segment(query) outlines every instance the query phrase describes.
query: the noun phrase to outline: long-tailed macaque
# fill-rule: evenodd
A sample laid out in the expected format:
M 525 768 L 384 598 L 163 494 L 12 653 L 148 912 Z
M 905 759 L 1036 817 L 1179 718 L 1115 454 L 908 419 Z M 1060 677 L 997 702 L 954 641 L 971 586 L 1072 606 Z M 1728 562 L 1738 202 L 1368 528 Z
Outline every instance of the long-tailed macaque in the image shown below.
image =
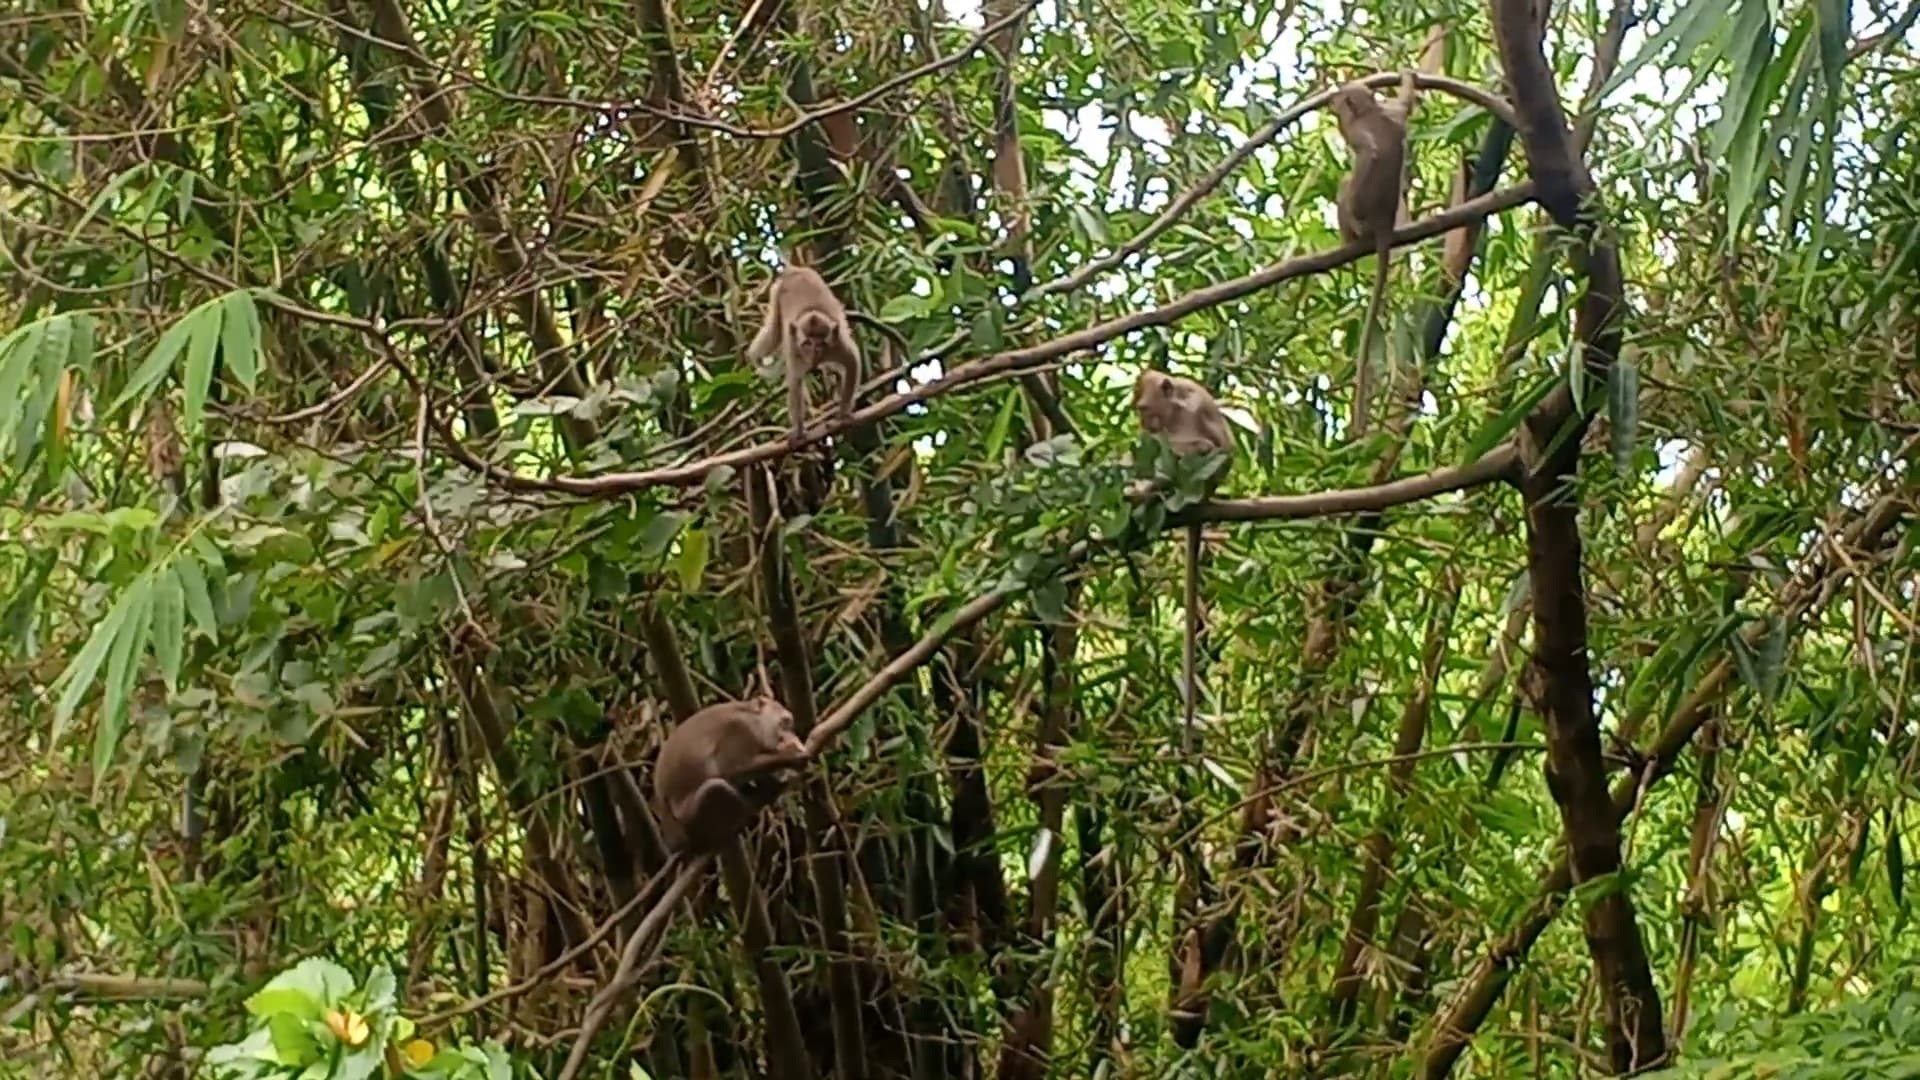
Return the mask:
M 715 851 L 732 839 L 782 791 L 780 771 L 801 767 L 809 758 L 805 747 L 793 729 L 793 717 L 785 707 L 767 697 L 741 702 L 725 702 L 702 709 L 674 728 L 659 751 L 655 767 L 655 797 L 667 846 L 675 851 L 696 854 Z
M 1339 231 L 1345 243 L 1367 242 L 1374 248 L 1376 263 L 1373 289 L 1364 318 L 1356 360 L 1353 431 L 1356 436 L 1366 434 L 1371 418 L 1371 346 L 1386 289 L 1391 245 L 1401 203 L 1406 154 L 1406 120 L 1412 106 L 1414 76 L 1411 71 L 1402 78 L 1400 99 L 1384 106 L 1367 86 L 1356 81 L 1345 84 L 1333 95 L 1330 106 L 1353 157 L 1351 172 L 1339 182 L 1336 199 Z
M 782 272 L 772 284 L 762 325 L 747 349 L 747 360 L 757 365 L 778 350 L 784 371 L 790 417 L 790 441 L 800 442 L 808 414 L 807 373 L 826 365 L 834 368 L 837 387 L 837 415 L 843 418 L 851 413 L 862 375 L 861 355 L 852 336 L 845 308 L 822 277 L 810 268 L 792 267 Z
M 1230 469 L 1234 444 L 1223 413 L 1213 395 L 1199 382 L 1146 369 L 1136 378 L 1132 403 L 1144 432 L 1163 438 L 1177 456 L 1222 451 L 1227 456 L 1222 467 L 1209 478 L 1207 492 L 1210 496 Z M 1191 751 L 1197 704 L 1197 685 L 1195 676 L 1196 646 L 1200 625 L 1198 574 L 1202 543 L 1202 526 L 1196 522 L 1187 528 L 1184 596 L 1185 626 L 1183 649 L 1183 696 L 1184 718 L 1183 749 Z

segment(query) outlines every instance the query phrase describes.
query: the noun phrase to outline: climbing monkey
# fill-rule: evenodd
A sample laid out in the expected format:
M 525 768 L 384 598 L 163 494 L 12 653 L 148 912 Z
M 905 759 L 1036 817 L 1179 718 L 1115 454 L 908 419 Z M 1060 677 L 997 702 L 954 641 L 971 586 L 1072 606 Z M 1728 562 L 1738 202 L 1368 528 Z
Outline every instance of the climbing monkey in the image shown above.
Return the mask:
M 1208 480 L 1207 493 L 1210 497 L 1228 472 L 1232 462 L 1233 442 L 1223 413 L 1213 395 L 1199 382 L 1146 369 L 1136 379 L 1132 400 L 1142 431 L 1164 439 L 1177 457 L 1221 451 L 1226 457 L 1221 467 Z M 1202 544 L 1202 526 L 1197 522 L 1187 527 L 1184 594 L 1185 626 L 1183 649 L 1183 700 L 1184 716 L 1183 749 L 1191 752 L 1197 705 L 1197 686 L 1195 677 L 1196 645 L 1200 627 L 1198 573 Z
M 756 366 L 777 350 L 783 367 L 790 417 L 789 440 L 799 443 L 808 418 L 807 374 L 824 366 L 834 369 L 837 390 L 836 415 L 842 419 L 851 413 L 861 379 L 862 358 L 851 333 L 846 310 L 823 278 L 813 269 L 793 266 L 780 274 L 772 284 L 762 325 L 747 349 L 747 359 Z
M 1353 158 L 1351 171 L 1338 185 L 1336 200 L 1339 230 L 1345 244 L 1365 242 L 1374 248 L 1376 264 L 1373 288 L 1364 319 L 1356 360 L 1353 431 L 1356 436 L 1366 435 L 1370 423 L 1372 387 L 1371 351 L 1376 322 L 1380 319 L 1387 282 L 1391 244 L 1401 204 L 1406 158 L 1406 123 L 1413 104 L 1415 74 L 1409 71 L 1402 77 L 1399 100 L 1382 105 L 1370 88 L 1359 82 L 1346 83 L 1332 97 L 1330 107 Z

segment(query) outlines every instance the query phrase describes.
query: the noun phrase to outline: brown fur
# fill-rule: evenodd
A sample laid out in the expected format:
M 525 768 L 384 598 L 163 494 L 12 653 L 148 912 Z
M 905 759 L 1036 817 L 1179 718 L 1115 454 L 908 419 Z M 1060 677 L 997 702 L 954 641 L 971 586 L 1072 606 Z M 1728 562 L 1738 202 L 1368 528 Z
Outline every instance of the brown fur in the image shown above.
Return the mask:
M 791 713 L 775 700 L 759 698 L 742 702 L 725 702 L 704 708 L 675 727 L 660 750 L 655 765 L 655 803 L 669 847 L 694 853 L 712 852 L 733 838 L 781 792 L 777 772 L 802 766 L 808 757 L 805 747 L 794 731 Z

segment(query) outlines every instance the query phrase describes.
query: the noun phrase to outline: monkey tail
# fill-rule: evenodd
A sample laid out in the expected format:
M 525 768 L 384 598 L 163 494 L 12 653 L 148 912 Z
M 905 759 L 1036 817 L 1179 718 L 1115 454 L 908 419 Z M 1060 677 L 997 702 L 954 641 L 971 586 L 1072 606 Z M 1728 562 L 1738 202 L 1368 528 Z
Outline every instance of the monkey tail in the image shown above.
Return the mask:
M 1197 703 L 1196 658 L 1198 637 L 1201 625 L 1198 582 L 1202 543 L 1202 526 L 1196 522 L 1187 528 L 1184 593 L 1185 621 L 1183 648 L 1183 719 L 1182 748 L 1184 756 L 1193 754 Z
M 1365 436 L 1370 428 L 1372 388 L 1371 352 L 1377 324 L 1381 315 L 1389 268 L 1389 248 L 1383 246 L 1376 251 L 1376 266 L 1371 297 L 1365 314 L 1358 349 L 1355 360 L 1356 370 L 1354 386 L 1354 413 L 1351 426 L 1355 437 Z

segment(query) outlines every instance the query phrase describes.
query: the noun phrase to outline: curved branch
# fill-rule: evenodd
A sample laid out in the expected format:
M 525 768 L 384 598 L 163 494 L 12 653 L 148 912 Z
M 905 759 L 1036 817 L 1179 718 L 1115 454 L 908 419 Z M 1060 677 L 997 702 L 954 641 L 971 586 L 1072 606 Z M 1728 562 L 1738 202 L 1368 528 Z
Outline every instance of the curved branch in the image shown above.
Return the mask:
M 1338 89 L 1330 88 L 1303 99 L 1270 120 L 1179 197 L 1141 231 L 1109 254 L 1086 264 L 1064 277 L 1037 286 L 1032 295 L 1041 296 L 1074 291 L 1144 249 L 1156 237 L 1168 229 L 1201 199 L 1215 190 L 1223 181 L 1260 148 L 1272 142 L 1283 131 L 1309 113 L 1324 108 Z M 1503 98 L 1479 87 L 1440 75 L 1415 73 L 1415 85 L 1446 92 L 1480 106 L 1511 126 L 1517 124 L 1514 110 Z M 1379 73 L 1360 80 L 1370 86 L 1396 85 L 1403 76 L 1399 73 Z
M 616 496 L 651 487 L 698 485 L 714 468 L 744 466 L 779 459 L 804 446 L 932 400 L 969 385 L 1023 372 L 1144 328 L 1173 324 L 1185 316 L 1235 300 L 1288 280 L 1330 270 L 1373 253 L 1365 244 L 1352 244 L 1279 262 L 1247 276 L 1199 288 L 1165 305 L 1102 322 L 1059 338 L 955 366 L 943 377 L 869 404 L 844 418 L 833 419 L 809 429 L 803 439 L 794 443 L 782 438 L 760 445 L 744 447 L 684 464 L 631 472 L 540 478 L 522 476 L 483 460 L 449 436 L 448 451 L 462 464 L 512 491 L 550 492 L 593 497 Z M 1523 183 L 1469 201 L 1395 231 L 1394 246 L 1402 246 L 1434 237 L 1534 199 L 1534 186 Z M 444 423 L 436 423 L 445 438 L 450 434 Z
M 1517 480 L 1518 450 L 1511 444 L 1503 444 L 1467 465 L 1440 468 L 1423 474 L 1369 486 L 1305 494 L 1210 501 L 1168 516 L 1167 528 L 1202 522 L 1242 522 L 1305 519 L 1357 512 L 1378 511 L 1447 493 L 1482 486 L 1498 480 Z
M 1449 467 L 1376 485 L 1304 495 L 1213 501 L 1167 517 L 1162 530 L 1176 530 L 1194 522 L 1292 520 L 1353 512 L 1386 510 L 1447 492 L 1467 489 L 1514 477 L 1519 454 L 1512 444 L 1504 444 L 1466 466 Z M 819 721 L 807 738 L 808 754 L 816 757 L 867 708 L 934 655 L 950 637 L 974 625 L 1003 606 L 1015 593 L 998 588 L 974 599 L 942 619 L 907 650 L 897 656 Z M 1063 572 L 1081 563 L 1093 551 L 1092 543 L 1082 540 L 1068 550 L 1057 572 Z

